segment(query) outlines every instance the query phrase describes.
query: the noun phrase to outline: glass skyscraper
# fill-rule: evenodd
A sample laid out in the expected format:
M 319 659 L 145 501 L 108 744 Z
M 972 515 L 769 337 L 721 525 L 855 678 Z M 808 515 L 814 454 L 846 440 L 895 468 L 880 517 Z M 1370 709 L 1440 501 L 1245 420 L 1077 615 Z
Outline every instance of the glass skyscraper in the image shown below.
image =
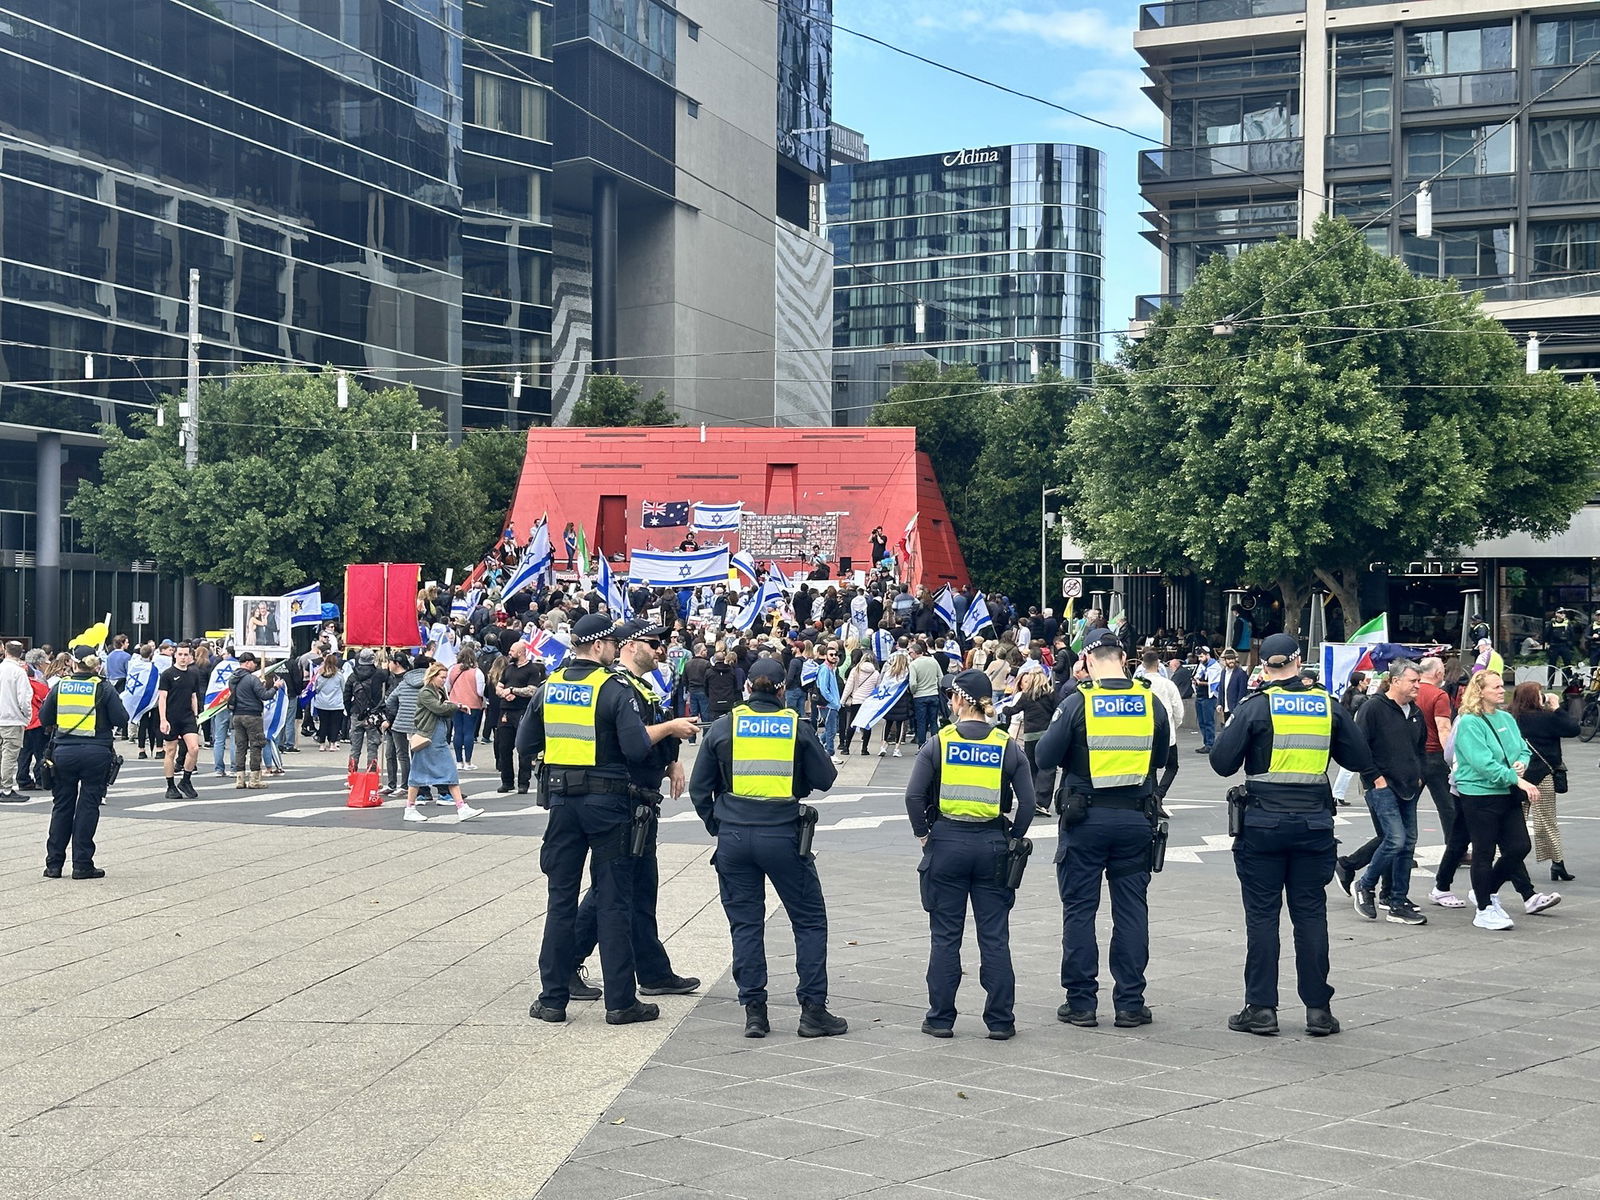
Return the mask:
M 1070 378 L 1088 379 L 1099 354 L 1104 203 L 1104 156 L 1100 150 L 1068 144 L 1019 144 L 957 150 L 907 158 L 835 164 L 827 191 L 827 221 L 834 252 L 834 380 L 850 378 L 852 356 L 878 361 L 885 350 L 923 350 L 945 365 L 970 363 L 991 383 L 1031 380 L 1035 366 L 1054 365 Z M 922 304 L 923 330 L 916 329 L 918 302 Z M 847 423 L 862 423 L 866 413 L 853 413 Z

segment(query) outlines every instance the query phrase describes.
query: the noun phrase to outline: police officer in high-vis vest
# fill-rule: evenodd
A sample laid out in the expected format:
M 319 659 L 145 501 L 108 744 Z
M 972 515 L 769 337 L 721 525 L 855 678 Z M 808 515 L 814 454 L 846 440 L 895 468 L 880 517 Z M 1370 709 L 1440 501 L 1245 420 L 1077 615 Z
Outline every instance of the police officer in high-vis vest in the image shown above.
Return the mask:
M 786 671 L 777 660 L 763 657 L 752 664 L 748 673 L 749 700 L 709 726 L 688 784 L 691 800 L 717 845 L 713 860 L 732 937 L 732 970 L 746 1014 L 745 1037 L 760 1038 L 770 1032 L 764 938 L 766 880 L 772 881 L 794 932 L 801 1038 L 845 1034 L 848 1023 L 828 1011 L 826 910 L 813 855 L 801 853 L 804 819 L 816 812 L 803 813 L 799 800 L 833 785 L 837 774 L 811 723 L 781 703 Z
M 99 674 L 100 661 L 90 646 L 71 648 L 78 667 L 71 676 L 62 678 L 40 705 L 40 727 L 53 732 L 53 748 L 48 755 L 53 764 L 53 806 L 47 839 L 44 877 L 60 878 L 71 842 L 73 879 L 101 879 L 106 871 L 95 866 L 95 835 L 114 760 L 113 732 L 129 722 L 125 706 L 112 687 Z
M 645 995 L 690 994 L 700 987 L 700 979 L 676 974 L 660 938 L 657 920 L 658 877 L 657 834 L 663 781 L 668 782 L 674 800 L 685 791 L 685 774 L 678 760 L 681 740 L 698 729 L 692 720 L 671 718 L 649 677 L 658 667 L 665 628 L 643 621 L 627 621 L 616 630 L 620 651 L 613 670 L 635 690 L 640 716 L 648 728 L 663 724 L 674 732 L 655 740 L 649 758 L 642 764 L 628 763 L 628 775 L 635 788 L 634 802 L 650 808 L 649 827 L 642 853 L 634 858 L 632 942 L 640 993 Z M 576 931 L 576 960 L 578 964 L 569 983 L 570 999 L 598 1000 L 602 993 L 583 978 L 582 963 L 597 945 L 598 894 L 592 887 L 578 907 Z
M 532 699 L 517 734 L 517 750 L 544 757 L 543 800 L 551 809 L 540 853 L 540 867 L 548 879 L 547 915 L 539 960 L 541 990 L 530 1010 L 531 1017 L 555 1023 L 565 1021 L 575 963 L 576 914 L 585 861 L 592 858 L 591 879 L 595 893 L 607 1023 L 620 1024 L 657 1019 L 659 1006 L 637 1001 L 632 934 L 634 866 L 630 839 L 636 803 L 628 766 L 648 763 L 654 741 L 673 732 L 669 727 L 645 725 L 634 689 L 610 669 L 618 650 L 618 623 L 604 614 L 589 614 L 573 625 L 573 656 L 545 682 Z
M 1006 885 L 1008 840 L 1024 836 L 1036 811 L 1032 772 L 1021 746 L 993 724 L 992 683 L 986 672 L 971 669 L 956 676 L 951 685 L 952 722 L 925 743 L 914 761 L 906 795 L 908 817 L 925 850 L 918 868 L 922 903 L 930 918 L 929 1008 L 921 1028 L 930 1037 L 949 1038 L 957 1014 L 955 1000 L 962 973 L 960 954 L 969 899 L 972 909 L 980 956 L 979 979 L 987 995 L 983 1018 L 992 1040 L 1006 1040 L 1015 1035 L 1015 979 L 1009 947 L 1009 915 L 1016 893 Z
M 1243 827 L 1237 834 L 1233 853 L 1246 916 L 1245 1008 L 1227 1019 L 1230 1030 L 1266 1035 L 1277 1034 L 1280 905 L 1286 900 L 1293 929 L 1299 995 L 1306 1008 L 1306 1032 L 1312 1036 L 1329 1036 L 1341 1028 L 1332 1013 L 1325 889 L 1335 870 L 1334 803 L 1326 773 L 1329 757 L 1358 774 L 1373 768 L 1369 745 L 1344 706 L 1298 677 L 1301 660 L 1298 638 L 1279 632 L 1262 641 L 1263 687 L 1239 705 L 1233 720 L 1220 732 L 1210 752 L 1210 766 L 1223 777 L 1245 768 Z
M 1062 701 L 1035 750 L 1036 770 L 1063 769 L 1057 804 L 1060 819 L 1056 877 L 1064 910 L 1062 982 L 1067 998 L 1057 1011 L 1058 1020 L 1081 1027 L 1096 1027 L 1098 949 L 1094 933 L 1103 876 L 1110 890 L 1113 925 L 1108 961 L 1114 979 L 1115 1026 L 1128 1029 L 1151 1023 L 1152 1017 L 1144 999 L 1149 948 L 1147 897 L 1159 804 L 1155 794 L 1155 773 L 1168 757 L 1168 718 L 1164 707 L 1143 682 L 1129 679 L 1123 646 L 1108 629 L 1084 646 L 1089 679 Z

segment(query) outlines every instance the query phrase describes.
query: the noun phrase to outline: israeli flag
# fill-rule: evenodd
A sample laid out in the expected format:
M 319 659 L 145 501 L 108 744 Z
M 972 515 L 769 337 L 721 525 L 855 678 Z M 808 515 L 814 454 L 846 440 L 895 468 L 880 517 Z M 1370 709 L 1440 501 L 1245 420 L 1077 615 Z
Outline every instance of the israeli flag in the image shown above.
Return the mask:
M 803 662 L 800 680 L 802 688 L 815 682 L 820 672 L 820 664 L 813 658 L 808 658 Z
M 655 692 L 660 703 L 665 703 L 673 690 L 674 682 L 671 672 L 665 668 L 659 666 L 643 677 Z
M 144 715 L 156 707 L 159 689 L 159 672 L 153 662 L 136 655 L 130 660 L 126 690 L 123 697 L 128 714 L 130 726 L 137 723 Z
M 872 632 L 872 645 L 873 657 L 880 665 L 886 663 L 896 648 L 896 639 L 893 633 L 887 630 L 879 629 Z
M 775 604 L 781 604 L 783 599 L 781 592 L 770 580 L 762 583 L 757 591 L 732 620 L 733 627 L 742 632 L 750 630 L 761 613 Z
M 730 557 L 727 546 L 707 550 L 679 553 L 637 550 L 632 553 L 629 574 L 634 581 L 650 586 L 690 587 L 708 584 L 727 584 Z
M 953 630 L 957 628 L 956 612 L 951 587 L 947 584 L 936 593 L 933 598 L 933 604 L 936 615 L 944 622 L 947 629 Z
M 969 639 L 976 638 L 985 627 L 994 628 L 987 607 L 986 598 L 982 592 L 978 592 L 973 598 L 961 626 L 961 635 Z
M 221 697 L 223 692 L 231 687 L 231 680 L 238 667 L 237 659 L 230 656 L 221 659 L 213 669 L 203 699 L 202 708 L 208 707 L 216 703 Z
M 712 532 L 734 530 L 740 528 L 743 502 L 728 504 L 709 504 L 696 502 L 692 509 L 692 528 L 697 531 L 708 531 Z
M 607 560 L 602 556 L 599 567 L 597 586 L 603 600 L 612 613 L 619 619 L 626 620 L 631 619 L 632 614 L 627 589 L 623 582 L 616 579 Z
M 502 589 L 502 599 L 508 598 L 520 590 L 538 584 L 553 566 L 553 556 L 546 522 L 541 521 L 537 526 L 531 542 L 523 554 L 515 570 Z
M 457 595 L 452 601 L 450 613 L 451 617 L 466 619 L 477 605 L 483 594 L 483 588 L 475 588 L 465 593 Z
M 787 593 L 793 590 L 794 586 L 785 576 L 777 562 L 773 561 L 769 569 L 768 579 L 775 584 L 782 592 Z
M 285 594 L 281 599 L 288 603 L 291 616 L 290 624 L 292 628 L 308 626 L 314 627 L 320 623 L 322 603 L 319 581 Z
M 757 571 L 754 559 L 748 552 L 742 550 L 731 555 L 730 564 L 731 568 L 737 571 L 746 578 L 753 587 L 757 582 Z
M 276 741 L 283 732 L 290 708 L 290 704 L 286 687 L 276 687 L 266 707 L 264 729 L 266 737 L 269 741 Z
M 861 705 L 851 726 L 856 729 L 868 729 L 884 718 L 906 692 L 909 684 L 909 672 L 897 678 L 882 677 L 869 696 Z

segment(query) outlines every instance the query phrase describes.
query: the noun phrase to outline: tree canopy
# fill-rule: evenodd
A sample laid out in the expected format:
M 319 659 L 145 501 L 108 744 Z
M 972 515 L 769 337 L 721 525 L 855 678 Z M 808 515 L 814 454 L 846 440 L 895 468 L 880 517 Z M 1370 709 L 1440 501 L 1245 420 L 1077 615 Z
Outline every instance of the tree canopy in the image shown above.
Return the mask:
M 1600 439 L 1600 398 L 1591 382 L 1571 387 L 1552 371 L 1527 376 L 1522 351 L 1506 331 L 1453 283 L 1421 279 L 1392 257 L 1371 250 L 1348 221 L 1324 217 L 1310 241 L 1287 239 L 1207 264 L 1178 306 L 1162 308 L 1141 340 L 1126 342 L 1071 419 L 1064 461 L 1071 465 L 1071 521 L 1076 536 L 1099 557 L 1175 572 L 1203 572 L 1246 584 L 1280 586 L 1292 630 L 1312 581 L 1321 580 L 1339 597 L 1348 624 L 1360 617 L 1358 580 L 1369 564 L 1451 552 L 1484 537 L 1522 530 L 1543 537 L 1559 531 L 1594 491 L 1594 447 Z
M 573 406 L 570 425 L 585 427 L 642 426 L 673 426 L 681 423 L 672 410 L 666 392 L 660 389 L 648 399 L 642 399 L 642 385 L 609 373 L 591 373 L 585 381 L 582 393 Z
M 157 559 L 164 568 L 239 593 L 271 593 L 317 579 L 334 595 L 342 585 L 343 567 L 350 562 L 421 561 L 430 574 L 475 562 L 498 534 L 509 496 L 502 497 L 513 451 L 519 463 L 523 442 L 515 435 L 482 434 L 503 440 L 492 449 L 476 441 L 464 452 L 451 447 L 438 414 L 423 407 L 409 387 L 369 391 L 350 381 L 348 409 L 337 408 L 334 374 L 252 366 L 223 381 L 205 380 L 200 389 L 200 462 L 189 472 L 178 444 L 177 398 L 164 399 L 165 425 L 146 415 L 134 417 L 130 433 L 106 425 L 100 483 L 82 483 L 69 508 L 99 552 L 110 558 Z

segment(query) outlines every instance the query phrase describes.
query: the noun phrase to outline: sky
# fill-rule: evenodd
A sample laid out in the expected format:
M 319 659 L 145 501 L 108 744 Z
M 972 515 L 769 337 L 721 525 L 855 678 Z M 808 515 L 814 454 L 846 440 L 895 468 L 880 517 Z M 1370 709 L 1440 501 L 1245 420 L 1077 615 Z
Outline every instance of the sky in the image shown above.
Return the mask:
M 1139 89 L 1147 82 L 1131 44 L 1139 7 L 1135 0 L 1100 0 L 1096 3 L 1051 3 L 1046 0 L 835 0 L 833 120 L 862 132 L 875 159 L 1011 143 L 1072 142 L 1101 149 L 1107 156 L 1107 198 L 1102 325 L 1108 329 L 1125 328 L 1133 314 L 1135 296 L 1160 291 L 1159 252 L 1140 235 L 1144 205 L 1137 188 L 1137 153 L 1153 143 L 1084 121 L 1032 100 L 1016 98 L 864 41 L 838 27 L 858 29 L 930 58 L 1160 140 L 1160 111 Z

